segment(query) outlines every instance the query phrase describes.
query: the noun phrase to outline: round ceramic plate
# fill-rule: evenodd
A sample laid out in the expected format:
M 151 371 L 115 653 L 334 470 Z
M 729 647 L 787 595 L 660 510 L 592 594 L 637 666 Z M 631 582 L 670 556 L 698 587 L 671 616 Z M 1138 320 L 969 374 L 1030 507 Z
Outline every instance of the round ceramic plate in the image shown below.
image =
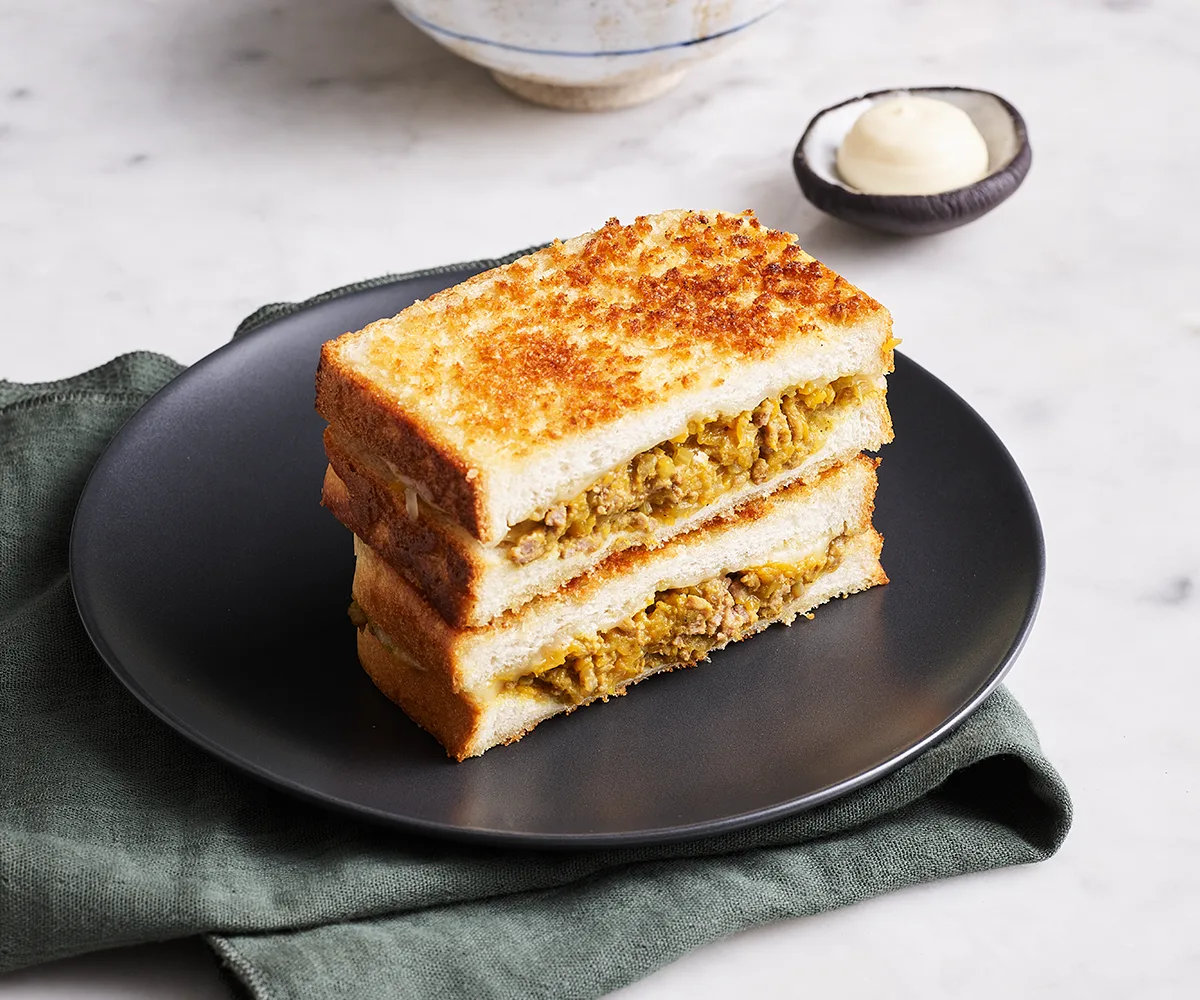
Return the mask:
M 356 661 L 354 628 L 346 615 L 353 567 L 351 536 L 319 503 L 323 473 L 322 420 L 313 410 L 313 378 L 322 341 L 388 315 L 482 268 L 476 265 L 414 276 L 312 305 L 244 336 L 197 363 L 152 398 L 116 436 L 94 469 L 77 510 L 71 542 L 71 575 L 78 608 L 92 640 L 117 677 L 152 711 L 201 747 L 258 778 L 322 803 L 421 833 L 495 843 L 566 847 L 679 840 L 729 830 L 786 815 L 846 793 L 908 760 L 957 724 L 997 686 L 1031 627 L 1040 593 L 1044 562 L 1039 520 L 1022 477 L 997 437 L 957 395 L 917 365 L 899 355 L 889 394 L 897 440 L 884 450 L 876 513 L 890 585 L 826 605 L 790 628 L 776 626 L 692 669 L 648 679 L 621 698 L 545 722 L 523 740 L 459 764 L 376 690 Z

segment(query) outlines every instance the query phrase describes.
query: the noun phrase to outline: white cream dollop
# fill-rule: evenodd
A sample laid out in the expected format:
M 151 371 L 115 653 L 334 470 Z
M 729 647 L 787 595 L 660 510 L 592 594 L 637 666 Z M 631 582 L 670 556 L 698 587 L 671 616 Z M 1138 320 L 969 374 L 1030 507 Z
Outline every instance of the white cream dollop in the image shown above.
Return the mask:
M 904 94 L 877 102 L 856 120 L 837 151 L 837 171 L 846 183 L 864 193 L 890 195 L 924 195 L 940 193 L 969 185 L 987 176 L 989 157 L 986 141 L 965 111 L 945 101 L 909 94 Z

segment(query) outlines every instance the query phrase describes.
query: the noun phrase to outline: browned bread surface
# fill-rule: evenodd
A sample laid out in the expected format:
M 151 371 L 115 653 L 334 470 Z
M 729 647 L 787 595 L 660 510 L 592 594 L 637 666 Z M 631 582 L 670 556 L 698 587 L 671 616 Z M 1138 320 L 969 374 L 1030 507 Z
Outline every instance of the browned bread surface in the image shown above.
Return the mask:
M 552 246 L 471 279 L 324 346 L 317 378 L 317 408 L 330 422 L 339 425 L 421 485 L 423 494 L 487 544 L 504 535 L 502 491 L 506 474 L 569 439 L 577 440 L 632 414 L 647 413 L 682 394 L 710 391 L 716 396 L 749 366 L 804 350 L 819 355 L 850 328 L 871 328 L 872 371 L 891 370 L 890 317 L 880 304 L 801 250 L 791 234 L 764 228 L 752 214 L 732 215 L 676 211 L 639 219 L 627 226 L 612 220 L 596 232 Z
M 350 449 L 343 447 L 331 428 L 327 428 L 325 438 L 330 465 L 324 480 L 322 503 L 344 524 L 423 593 L 429 602 L 450 622 L 462 625 L 472 606 L 477 580 L 484 568 L 473 556 L 471 548 L 449 535 L 442 520 L 428 516 L 409 517 L 404 497 L 400 497 Z
M 414 669 L 385 647 L 369 630 L 360 629 L 357 634 L 357 646 L 360 663 L 375 684 L 384 695 L 402 708 L 409 717 L 438 740 L 451 756 L 461 761 L 465 757 L 483 714 L 481 708 L 466 695 L 455 692 L 451 686 L 449 676 L 443 672 Z

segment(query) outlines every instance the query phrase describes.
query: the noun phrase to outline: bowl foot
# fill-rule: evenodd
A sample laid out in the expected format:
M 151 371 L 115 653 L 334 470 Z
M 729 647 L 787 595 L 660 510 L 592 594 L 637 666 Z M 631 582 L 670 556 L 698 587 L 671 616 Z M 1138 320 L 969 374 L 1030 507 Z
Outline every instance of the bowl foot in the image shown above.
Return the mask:
M 585 86 L 556 85 L 517 77 L 492 69 L 492 76 L 503 88 L 532 103 L 564 110 L 577 111 L 606 111 L 632 106 L 656 98 L 679 83 L 686 73 L 686 69 L 675 69 L 659 75 L 619 83 Z

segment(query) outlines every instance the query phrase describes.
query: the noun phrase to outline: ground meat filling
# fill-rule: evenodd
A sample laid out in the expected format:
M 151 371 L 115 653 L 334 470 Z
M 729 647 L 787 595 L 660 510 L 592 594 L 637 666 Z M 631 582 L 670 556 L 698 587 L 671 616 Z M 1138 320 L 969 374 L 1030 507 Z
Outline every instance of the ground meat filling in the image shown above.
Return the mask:
M 844 403 L 860 400 L 871 384 L 861 377 L 846 377 L 826 385 L 799 387 L 763 401 L 757 407 L 733 416 L 691 422 L 686 434 L 637 455 L 624 466 L 604 476 L 575 499 L 552 507 L 539 519 L 532 519 L 514 527 L 503 543 L 511 560 L 521 566 L 548 556 L 564 557 L 601 548 L 608 536 L 617 531 L 627 534 L 632 545 L 648 536 L 656 523 L 669 523 L 704 506 L 721 495 L 748 482 L 761 483 L 797 465 L 818 449 L 834 422 L 832 410 Z
M 772 619 L 818 577 L 839 565 L 847 536 L 833 538 L 825 552 L 797 564 L 774 563 L 721 576 L 690 587 L 660 591 L 649 606 L 602 633 L 573 641 L 568 648 L 539 667 L 506 684 L 506 688 L 552 695 L 565 703 L 576 704 L 617 693 L 625 683 L 656 667 L 693 664 L 705 658 L 714 648 L 747 635 L 759 621 Z

